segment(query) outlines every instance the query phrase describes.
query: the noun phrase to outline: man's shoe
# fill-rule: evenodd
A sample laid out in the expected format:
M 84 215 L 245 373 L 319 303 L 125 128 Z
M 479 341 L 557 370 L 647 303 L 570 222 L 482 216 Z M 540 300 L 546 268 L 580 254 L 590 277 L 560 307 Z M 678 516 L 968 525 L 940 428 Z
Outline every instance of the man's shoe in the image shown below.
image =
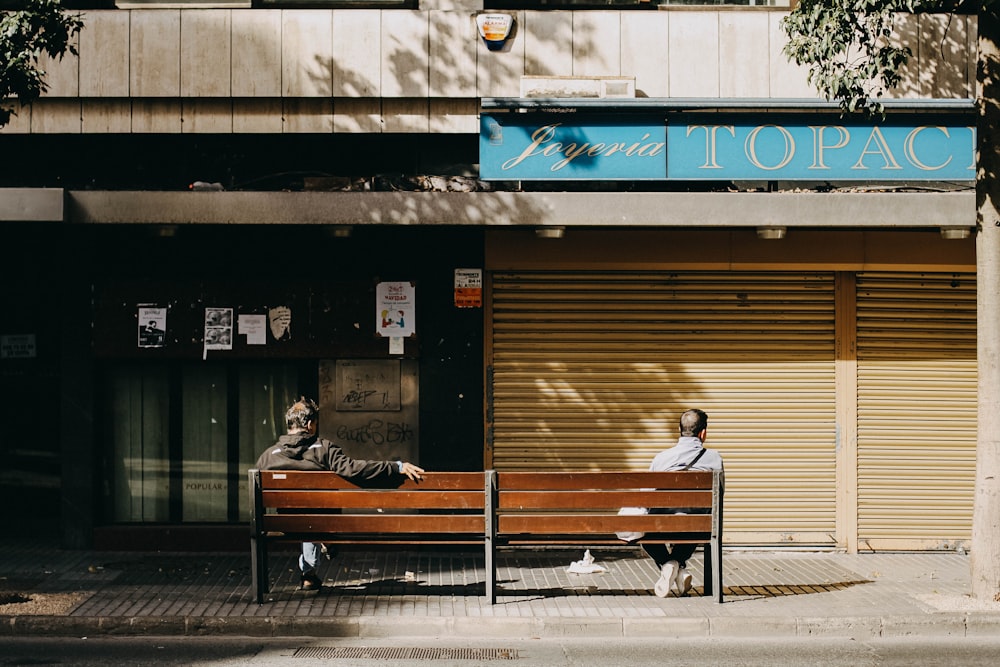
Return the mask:
M 661 567 L 661 574 L 654 586 L 654 592 L 656 596 L 663 598 L 667 597 L 675 583 L 680 567 L 678 561 L 669 561 Z
M 302 576 L 301 579 L 301 589 L 307 591 L 311 591 L 320 589 L 322 585 L 322 580 L 314 573 L 310 573 Z
M 685 568 L 680 568 L 678 571 L 674 582 L 679 596 L 684 596 L 691 590 L 693 582 L 693 578 L 690 572 Z

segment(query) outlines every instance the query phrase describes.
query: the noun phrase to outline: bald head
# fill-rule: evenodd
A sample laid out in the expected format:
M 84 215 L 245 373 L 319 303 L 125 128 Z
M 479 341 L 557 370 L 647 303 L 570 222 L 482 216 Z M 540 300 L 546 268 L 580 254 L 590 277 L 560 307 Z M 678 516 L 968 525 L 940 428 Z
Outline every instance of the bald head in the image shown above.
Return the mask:
M 700 434 L 707 429 L 708 418 L 706 413 L 699 409 L 691 409 L 684 412 L 680 418 L 680 435 L 683 437 L 700 437 Z

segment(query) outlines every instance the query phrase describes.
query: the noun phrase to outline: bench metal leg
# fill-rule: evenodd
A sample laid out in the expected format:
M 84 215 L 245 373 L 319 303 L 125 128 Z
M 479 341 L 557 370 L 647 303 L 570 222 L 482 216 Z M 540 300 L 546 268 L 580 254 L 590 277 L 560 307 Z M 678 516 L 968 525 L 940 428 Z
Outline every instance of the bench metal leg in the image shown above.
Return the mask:
M 715 539 L 710 544 L 710 550 L 712 555 L 711 560 L 712 567 L 711 574 L 716 602 L 721 604 L 723 601 L 723 590 L 722 569 L 723 571 L 721 540 Z M 706 568 L 706 579 L 708 571 Z
M 704 568 L 704 596 L 712 596 L 716 583 L 714 580 L 714 560 L 710 542 L 703 544 Z
M 263 539 L 251 537 L 251 564 L 252 586 L 255 593 L 257 603 L 262 604 L 269 587 L 268 558 L 267 547 Z
M 496 582 L 497 582 L 494 544 L 488 543 L 485 549 L 485 571 L 486 575 L 485 590 L 486 599 L 487 603 L 491 605 L 495 604 L 496 596 Z

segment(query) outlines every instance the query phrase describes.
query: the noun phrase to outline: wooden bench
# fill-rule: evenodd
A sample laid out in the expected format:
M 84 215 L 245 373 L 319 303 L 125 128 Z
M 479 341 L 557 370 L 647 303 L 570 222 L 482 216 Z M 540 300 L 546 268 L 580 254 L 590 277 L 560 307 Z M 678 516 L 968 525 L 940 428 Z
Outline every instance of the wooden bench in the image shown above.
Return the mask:
M 494 549 L 498 546 L 535 547 L 551 545 L 607 546 L 624 544 L 616 536 L 617 532 L 634 531 L 647 533 L 638 543 L 691 543 L 704 545 L 704 595 L 723 601 L 722 566 L 722 481 L 720 472 L 496 472 L 495 535 L 487 544 Z M 639 515 L 618 515 L 621 507 L 683 508 L 684 514 L 670 513 Z M 496 587 L 495 573 L 488 568 L 486 576 L 494 576 L 487 584 L 488 590 Z
M 328 544 L 390 545 L 415 544 L 482 545 L 489 530 L 486 507 L 489 475 L 482 472 L 468 473 L 432 473 L 419 483 L 406 480 L 395 488 L 363 488 L 332 472 L 278 471 L 261 471 L 253 469 L 248 472 L 251 503 L 251 537 L 252 582 L 258 604 L 262 602 L 270 586 L 268 567 L 268 546 L 276 542 L 319 542 Z M 363 513 L 348 514 L 344 510 Z
M 722 486 L 719 472 L 522 472 L 428 473 L 420 483 L 406 481 L 394 488 L 363 488 L 331 472 L 262 471 L 250 470 L 252 583 L 259 604 L 269 589 L 268 546 L 276 542 L 315 542 L 358 545 L 473 545 L 484 549 L 487 601 L 494 604 L 498 590 L 496 560 L 497 547 L 586 546 L 623 546 L 615 533 L 638 530 L 647 533 L 640 543 L 692 543 L 704 545 L 705 594 L 722 603 Z M 618 515 L 620 507 L 684 508 L 685 514 Z

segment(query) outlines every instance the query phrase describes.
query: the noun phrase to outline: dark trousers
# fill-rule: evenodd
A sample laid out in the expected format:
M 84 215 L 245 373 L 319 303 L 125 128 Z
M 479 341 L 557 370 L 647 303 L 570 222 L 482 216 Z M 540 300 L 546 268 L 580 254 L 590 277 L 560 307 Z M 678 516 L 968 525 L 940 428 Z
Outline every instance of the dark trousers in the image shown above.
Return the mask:
M 666 544 L 643 544 L 642 547 L 660 568 L 668 562 L 672 560 L 677 561 L 682 568 L 686 566 L 687 561 L 692 557 L 698 546 L 697 544 L 689 544 L 685 543 L 671 545 L 669 552 Z

